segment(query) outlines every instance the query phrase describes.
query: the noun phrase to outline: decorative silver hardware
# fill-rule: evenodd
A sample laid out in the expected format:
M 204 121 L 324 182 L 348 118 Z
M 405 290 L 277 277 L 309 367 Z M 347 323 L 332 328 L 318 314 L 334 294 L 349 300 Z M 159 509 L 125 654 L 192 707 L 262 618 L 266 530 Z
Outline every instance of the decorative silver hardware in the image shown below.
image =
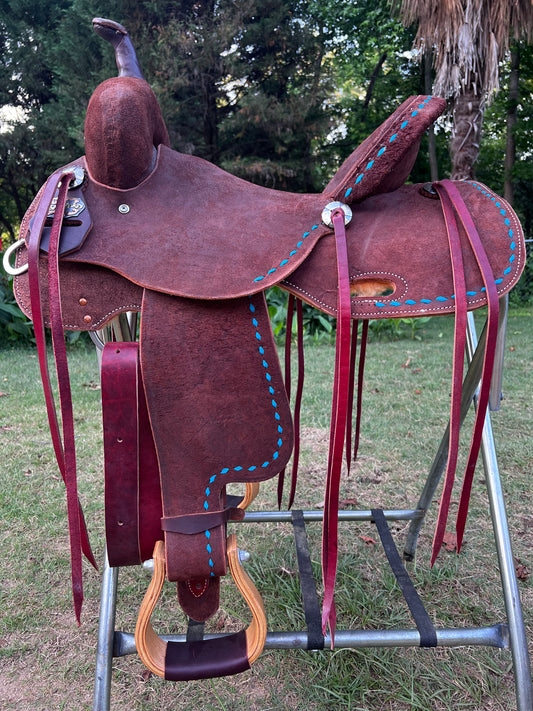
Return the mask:
M 328 227 L 332 228 L 333 226 L 332 220 L 331 218 L 334 211 L 341 208 L 344 213 L 345 219 L 344 218 L 345 225 L 349 224 L 352 218 L 352 212 L 351 208 L 347 205 L 338 201 L 333 201 L 335 202 L 328 203 L 323 210 L 321 217 L 324 224 Z
M 238 553 L 239 557 L 240 564 L 248 562 L 251 558 L 251 554 L 247 551 L 241 550 L 239 549 Z
M 434 200 L 440 199 L 438 194 L 432 183 L 428 182 L 423 185 L 418 189 L 421 195 L 430 199 L 436 199 Z
M 20 239 L 8 247 L 5 252 L 3 256 L 3 267 L 6 273 L 13 276 L 16 276 L 26 272 L 28 269 L 28 264 L 25 264 L 19 267 L 13 267 L 10 262 L 11 255 L 15 252 L 25 243 L 25 239 Z
M 74 198 L 70 198 L 66 200 L 65 205 L 64 218 L 73 218 L 78 216 L 86 207 L 85 203 L 79 198 L 78 197 Z M 54 197 L 50 205 L 49 211 L 47 217 L 50 218 L 54 216 L 56 208 L 57 202 L 57 197 Z
M 125 204 L 121 204 L 120 206 L 119 204 L 118 210 L 121 214 L 125 214 L 129 213 L 130 209 L 129 205 Z
M 62 173 L 63 174 L 73 173 L 74 175 L 69 185 L 69 189 L 79 188 L 85 181 L 85 171 L 83 167 L 79 165 L 73 165 L 63 170 Z

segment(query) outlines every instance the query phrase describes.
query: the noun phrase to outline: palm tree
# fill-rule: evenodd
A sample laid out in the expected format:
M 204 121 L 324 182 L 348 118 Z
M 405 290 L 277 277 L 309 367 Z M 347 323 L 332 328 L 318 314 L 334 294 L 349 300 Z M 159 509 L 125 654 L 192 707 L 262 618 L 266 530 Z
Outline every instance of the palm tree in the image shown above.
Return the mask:
M 433 88 L 434 94 L 450 98 L 450 109 L 453 116 L 453 126 L 450 150 L 452 161 L 451 179 L 470 179 L 474 177 L 474 164 L 478 156 L 480 137 L 485 106 L 499 86 L 499 63 L 508 53 L 510 39 L 518 40 L 524 36 L 529 42 L 533 36 L 533 0 L 440 0 L 436 3 L 425 0 L 395 0 L 392 5 L 405 25 L 418 24 L 415 46 L 421 58 L 432 49 L 434 54 L 435 78 Z

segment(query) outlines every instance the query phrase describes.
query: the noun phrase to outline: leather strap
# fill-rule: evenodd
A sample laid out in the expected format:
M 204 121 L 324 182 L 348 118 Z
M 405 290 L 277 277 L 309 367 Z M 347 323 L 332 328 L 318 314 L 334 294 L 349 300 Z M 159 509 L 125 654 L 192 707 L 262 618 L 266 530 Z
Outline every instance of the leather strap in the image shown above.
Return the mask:
M 239 521 L 244 519 L 245 513 L 244 509 L 228 507 L 222 510 L 200 513 L 186 514 L 178 516 L 161 518 L 161 527 L 163 531 L 192 535 L 204 532 L 213 528 L 224 525 L 230 520 Z
M 455 322 L 453 356 L 452 385 L 448 454 L 444 483 L 434 536 L 431 563 L 433 565 L 443 542 L 451 498 L 457 462 L 459 444 L 461 399 L 467 319 L 466 288 L 460 237 L 451 200 L 447 192 L 440 188 L 440 184 L 434 184 L 440 197 L 447 231 L 450 250 L 451 265 L 454 284 L 455 308 Z
M 499 305 L 495 281 L 489 261 L 469 212 L 458 190 L 451 181 L 446 180 L 433 184 L 440 197 L 449 238 L 454 281 L 456 317 L 449 448 L 444 486 L 434 538 L 431 564 L 433 565 L 440 550 L 444 537 L 456 467 L 460 425 L 461 392 L 466 332 L 466 292 L 459 234 L 454 214 L 458 215 L 475 257 L 484 283 L 488 307 L 486 344 L 475 419 L 463 484 L 456 525 L 458 552 L 461 546 L 467 514 L 474 472 L 479 453 L 488 401 L 497 340 Z
M 484 359 L 476 410 L 475 419 L 468 459 L 466 465 L 456 523 L 457 543 L 457 550 L 460 551 L 466 522 L 473 479 L 476 463 L 478 459 L 486 413 L 489 400 L 491 382 L 496 354 L 499 314 L 499 300 L 495 280 L 489 260 L 471 216 L 459 192 L 453 182 L 446 180 L 440 183 L 448 193 L 476 256 L 477 263 L 481 273 L 487 297 L 487 332 Z
M 62 321 L 58 262 L 60 233 L 69 183 L 73 174 L 54 174 L 44 188 L 28 241 L 28 265 L 30 298 L 39 363 L 52 441 L 57 462 L 66 487 L 68 520 L 70 541 L 72 589 L 76 619 L 80 625 L 83 592 L 81 554 L 83 553 L 95 568 L 97 567 L 89 543 L 84 519 L 77 493 L 76 460 L 72 404 L 67 360 Z M 55 404 L 50 381 L 40 290 L 39 267 L 40 241 L 52 200 L 59 186 L 59 193 L 50 235 L 49 256 L 49 294 L 51 327 L 59 392 L 63 438 L 61 437 Z
M 139 360 L 139 344 L 135 342 L 113 343 L 105 344 L 102 355 L 101 376 L 105 480 L 105 506 L 106 540 L 110 566 L 134 565 L 151 558 L 156 540 L 162 539 L 160 523 L 162 512 L 158 462 L 147 412 Z
M 351 311 L 349 270 L 344 217 L 344 212 L 338 208 L 331 216 L 335 232 L 336 255 L 338 278 L 336 350 L 329 452 L 325 500 L 324 522 L 322 546 L 322 563 L 324 590 L 322 625 L 324 635 L 329 624 L 332 649 L 334 645 L 334 639 L 336 616 L 334 600 L 334 590 L 337 566 L 338 512 L 338 503 L 341 471 L 346 428 L 350 371 Z
M 293 421 L 295 434 L 292 465 L 291 482 L 288 506 L 289 510 L 294 502 L 296 490 L 300 450 L 300 423 L 301 409 L 304 381 L 304 351 L 303 336 L 304 332 L 303 319 L 303 304 L 301 300 L 297 298 L 296 302 L 297 314 L 297 340 L 298 362 L 298 376 L 293 417 Z
M 362 321 L 361 344 L 359 358 L 357 381 L 356 401 L 356 416 L 353 446 L 353 454 L 352 451 L 352 427 L 353 407 L 355 388 L 355 368 L 357 351 L 358 329 L 358 320 L 355 320 L 352 325 L 352 339 L 350 357 L 350 377 L 348 401 L 348 411 L 346 433 L 346 461 L 349 474 L 351 462 L 356 460 L 359 446 L 362 409 L 362 394 L 364 378 L 364 372 L 366 357 L 366 350 L 368 338 L 368 331 L 369 323 L 367 319 Z

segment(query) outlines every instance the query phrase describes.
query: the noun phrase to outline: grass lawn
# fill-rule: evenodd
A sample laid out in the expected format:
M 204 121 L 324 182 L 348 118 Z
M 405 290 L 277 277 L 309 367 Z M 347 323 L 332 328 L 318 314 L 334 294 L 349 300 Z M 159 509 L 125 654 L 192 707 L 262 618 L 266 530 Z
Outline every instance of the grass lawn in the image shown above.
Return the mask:
M 64 488 L 53 457 L 35 351 L 4 348 L 0 352 L 0 542 L 3 553 L 0 565 L 0 710 L 47 711 L 91 709 L 100 583 L 100 575 L 85 564 L 85 599 L 81 628 L 77 628 L 71 606 Z M 510 652 L 477 648 L 402 649 L 305 652 L 266 651 L 249 672 L 230 678 L 174 684 L 150 675 L 135 656 L 114 660 L 111 709 L 118 711 L 180 709 L 275 710 L 433 710 L 461 709 L 507 711 L 515 706 Z M 341 507 L 413 508 L 447 421 L 450 395 L 453 320 L 435 317 L 416 333 L 420 340 L 385 341 L 375 336 L 369 344 L 359 460 L 341 483 Z M 533 461 L 532 310 L 513 309 L 509 317 L 502 410 L 492 417 L 514 551 L 521 573 L 520 587 L 529 640 L 533 640 L 533 583 L 527 569 L 533 566 L 533 518 L 530 480 Z M 477 470 L 462 554 L 443 550 L 433 570 L 428 567 L 436 506 L 431 510 L 420 537 L 416 563 L 409 570 L 436 626 L 486 625 L 504 620 L 504 612 L 481 463 Z M 410 617 L 379 546 L 367 541 L 377 535 L 370 524 L 343 524 L 337 590 L 338 628 L 411 627 Z M 69 356 L 75 411 L 80 495 L 98 561 L 104 557 L 102 446 L 98 367 L 93 349 L 73 347 Z M 290 524 L 232 525 L 241 546 L 253 555 L 247 569 L 263 595 L 271 630 L 304 629 Z M 296 508 L 316 508 L 323 503 L 334 348 L 326 344 L 306 348 L 306 389 L 302 413 L 303 447 Z M 149 580 L 145 572 L 135 567 L 120 570 L 117 628 L 133 631 L 137 610 Z M 221 609 L 210 625 L 216 630 L 234 630 L 248 624 L 248 615 L 230 581 L 224 580 Z M 169 584 L 153 624 L 159 632 L 184 630 L 184 620 Z M 266 482 L 252 508 L 276 508 L 276 482 Z M 316 578 L 320 580 L 320 526 L 308 526 Z M 399 549 L 405 539 L 406 525 L 396 522 L 392 527 Z M 473 419 L 467 418 L 464 440 L 467 445 Z M 454 493 L 451 520 L 455 514 L 458 496 Z

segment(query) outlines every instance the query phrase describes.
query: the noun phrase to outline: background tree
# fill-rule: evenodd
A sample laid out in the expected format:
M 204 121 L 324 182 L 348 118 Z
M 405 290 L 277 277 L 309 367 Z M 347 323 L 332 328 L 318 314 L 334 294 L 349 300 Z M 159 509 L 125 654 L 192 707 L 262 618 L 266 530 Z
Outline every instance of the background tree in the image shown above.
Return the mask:
M 408 25 L 417 24 L 415 45 L 422 57 L 429 48 L 434 50 L 436 76 L 434 84 L 434 93 L 450 98 L 453 117 L 453 129 L 450 146 L 452 164 L 451 179 L 466 179 L 474 177 L 474 164 L 478 157 L 483 117 L 487 101 L 499 85 L 499 63 L 504 57 L 509 48 L 509 40 L 511 36 L 517 40 L 523 35 L 530 41 L 533 31 L 533 9 L 531 0 L 448 0 L 434 4 L 423 0 L 398 0 L 396 6 L 404 23 Z

